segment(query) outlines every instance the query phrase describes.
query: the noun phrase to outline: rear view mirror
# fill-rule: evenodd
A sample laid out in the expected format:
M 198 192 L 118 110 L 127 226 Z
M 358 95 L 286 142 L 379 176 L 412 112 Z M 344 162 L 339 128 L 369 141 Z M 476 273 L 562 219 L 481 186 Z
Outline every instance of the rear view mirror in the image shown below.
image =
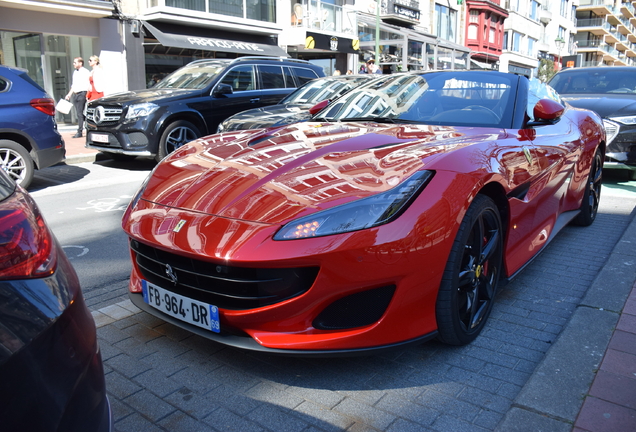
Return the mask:
M 330 102 L 329 100 L 323 100 L 315 105 L 309 109 L 309 113 L 313 116 L 314 115 L 328 106 Z
M 565 109 L 562 105 L 555 101 L 550 99 L 543 99 L 538 101 L 533 110 L 535 122 L 548 123 L 553 123 L 562 116 Z
M 231 85 L 227 84 L 220 83 L 215 89 L 213 93 L 213 96 L 217 97 L 228 94 L 233 94 L 233 90 Z

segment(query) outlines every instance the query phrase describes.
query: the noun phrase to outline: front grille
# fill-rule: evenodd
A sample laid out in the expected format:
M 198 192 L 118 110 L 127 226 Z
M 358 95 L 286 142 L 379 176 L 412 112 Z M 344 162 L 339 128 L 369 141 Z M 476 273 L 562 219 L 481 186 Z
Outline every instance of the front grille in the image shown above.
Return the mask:
M 222 265 L 200 260 L 192 259 L 157 249 L 132 239 L 130 244 L 135 256 L 135 261 L 143 278 L 152 283 L 178 294 L 226 309 L 237 310 L 246 310 L 273 304 L 295 297 L 307 291 L 312 285 L 318 273 L 319 267 L 281 268 L 263 269 Z M 168 275 L 168 264 L 172 273 L 176 278 L 176 284 Z
M 112 107 L 102 106 L 98 105 L 98 106 L 87 107 L 86 112 L 86 121 L 93 125 L 104 126 L 112 125 L 117 124 L 120 120 L 123 110 L 121 107 Z M 97 112 L 97 118 L 95 117 Z

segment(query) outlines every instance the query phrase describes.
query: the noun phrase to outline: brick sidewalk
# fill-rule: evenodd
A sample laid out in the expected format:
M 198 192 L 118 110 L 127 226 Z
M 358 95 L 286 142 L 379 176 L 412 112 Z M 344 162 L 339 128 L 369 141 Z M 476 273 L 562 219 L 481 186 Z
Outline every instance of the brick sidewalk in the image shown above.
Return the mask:
M 595 378 L 576 420 L 573 432 L 599 432 L 636 431 L 636 284 L 632 290 L 623 309 L 621 316 Z

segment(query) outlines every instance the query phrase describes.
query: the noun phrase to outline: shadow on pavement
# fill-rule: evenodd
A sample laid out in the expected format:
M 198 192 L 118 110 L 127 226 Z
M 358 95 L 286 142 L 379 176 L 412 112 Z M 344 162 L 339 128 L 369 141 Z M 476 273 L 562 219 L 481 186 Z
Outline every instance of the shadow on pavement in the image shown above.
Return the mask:
M 29 192 L 32 192 L 44 189 L 48 187 L 64 184 L 76 182 L 87 176 L 90 172 L 88 169 L 75 165 L 69 165 L 62 164 L 36 171 L 32 182 L 28 189 Z

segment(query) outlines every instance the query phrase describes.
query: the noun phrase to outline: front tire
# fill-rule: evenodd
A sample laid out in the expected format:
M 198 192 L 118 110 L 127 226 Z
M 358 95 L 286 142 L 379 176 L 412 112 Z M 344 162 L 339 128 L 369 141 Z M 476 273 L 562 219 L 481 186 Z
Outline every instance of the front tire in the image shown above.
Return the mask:
M 597 215 L 601 195 L 602 179 L 602 174 L 603 160 L 601 150 L 597 149 L 593 158 L 579 214 L 577 216 L 572 222 L 573 225 L 582 226 L 588 226 L 593 223 Z
M 10 140 L 0 140 L 0 168 L 4 170 L 15 182 L 24 188 L 26 188 L 31 184 L 34 174 L 35 169 L 33 160 L 26 149 L 22 145 Z
M 469 207 L 462 221 L 451 250 L 440 287 L 436 304 L 436 316 L 438 328 L 438 337 L 442 342 L 453 345 L 464 345 L 473 341 L 482 330 L 491 311 L 495 297 L 502 266 L 503 234 L 501 219 L 498 209 L 492 199 L 484 195 L 477 195 Z
M 200 137 L 201 133 L 196 126 L 189 122 L 184 120 L 179 120 L 170 124 L 164 131 L 161 137 L 156 158 L 157 162 L 161 161 L 161 160 L 181 146 Z

